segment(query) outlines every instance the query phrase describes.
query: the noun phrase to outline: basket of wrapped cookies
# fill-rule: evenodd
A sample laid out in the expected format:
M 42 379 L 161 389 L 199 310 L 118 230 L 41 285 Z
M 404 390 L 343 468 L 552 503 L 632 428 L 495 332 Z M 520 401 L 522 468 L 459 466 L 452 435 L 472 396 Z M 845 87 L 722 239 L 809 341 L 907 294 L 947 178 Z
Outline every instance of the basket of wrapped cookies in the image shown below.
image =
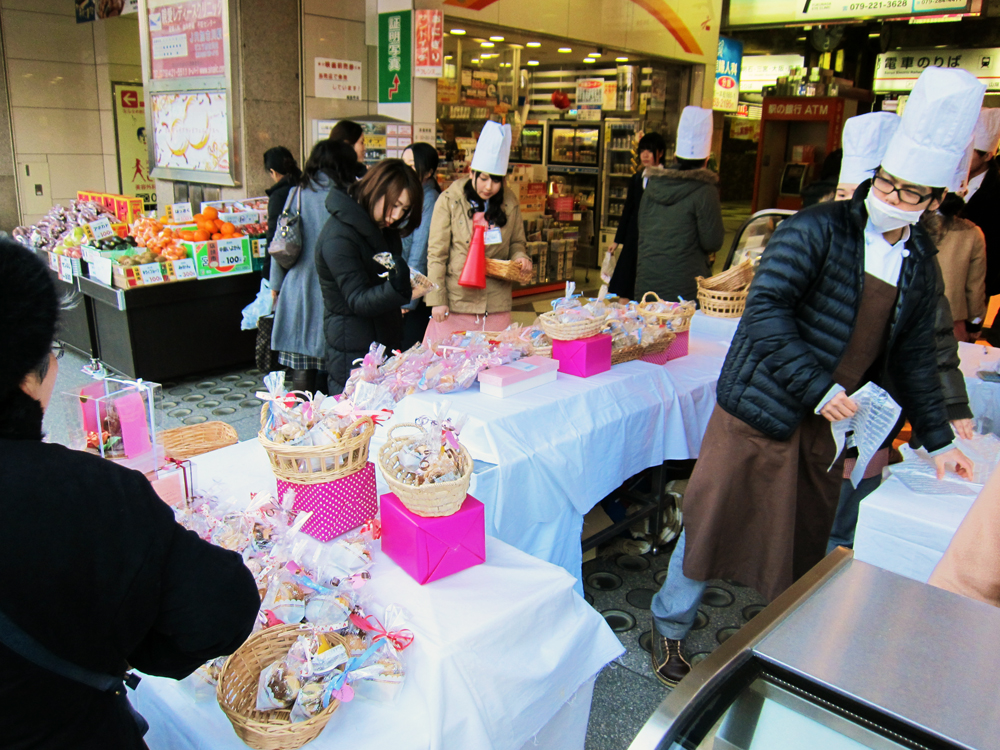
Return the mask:
M 433 420 L 422 416 L 417 423 L 399 424 L 390 429 L 386 443 L 379 449 L 378 464 L 390 489 L 407 509 L 416 515 L 427 517 L 436 517 L 452 515 L 459 510 L 466 498 L 471 480 L 473 460 L 467 449 L 458 442 L 457 436 L 461 429 L 461 419 L 458 424 L 446 419 Z M 408 429 L 410 434 L 399 434 Z
M 639 305 L 640 312 L 657 324 L 666 326 L 668 330 L 679 333 L 689 330 L 691 322 L 696 310 L 696 305 L 695 301 L 673 302 L 665 302 L 654 292 L 645 292 Z
M 551 339 L 568 341 L 591 337 L 600 333 L 604 327 L 607 316 L 607 307 L 603 300 L 586 300 L 575 294 L 575 282 L 567 282 L 565 296 L 552 301 L 553 310 L 541 314 L 538 318 L 538 325 Z

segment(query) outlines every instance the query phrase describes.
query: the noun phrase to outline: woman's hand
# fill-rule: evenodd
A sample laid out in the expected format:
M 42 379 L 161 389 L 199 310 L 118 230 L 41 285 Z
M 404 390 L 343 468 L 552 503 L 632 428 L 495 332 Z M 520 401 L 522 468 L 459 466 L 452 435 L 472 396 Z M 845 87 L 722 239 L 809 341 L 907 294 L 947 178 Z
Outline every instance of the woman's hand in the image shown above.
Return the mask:
M 276 305 L 278 299 L 279 293 L 278 291 L 274 290 L 272 290 L 272 306 Z
M 442 305 L 432 307 L 432 317 L 436 322 L 443 323 L 449 315 L 450 311 L 448 305 Z
M 820 414 L 826 418 L 829 422 L 835 422 L 852 417 L 857 411 L 857 405 L 853 400 L 848 397 L 844 391 L 840 391 L 821 409 Z
M 531 260 L 527 258 L 520 257 L 513 260 L 513 264 L 514 263 L 524 272 L 529 274 L 532 270 L 532 264 Z
M 952 471 L 964 479 L 971 480 L 974 467 L 974 463 L 957 448 L 953 448 L 947 452 L 931 457 L 937 471 L 937 477 L 940 481 L 944 479 L 947 471 Z
M 401 311 L 404 316 L 409 312 L 410 312 L 409 308 L 405 307 L 401 307 Z
M 608 253 L 613 254 L 616 252 L 619 247 L 619 243 L 613 242 L 609 245 L 608 249 Z
M 975 435 L 975 421 L 972 419 L 960 419 L 958 420 L 953 420 L 951 424 L 958 437 L 967 440 L 972 440 Z

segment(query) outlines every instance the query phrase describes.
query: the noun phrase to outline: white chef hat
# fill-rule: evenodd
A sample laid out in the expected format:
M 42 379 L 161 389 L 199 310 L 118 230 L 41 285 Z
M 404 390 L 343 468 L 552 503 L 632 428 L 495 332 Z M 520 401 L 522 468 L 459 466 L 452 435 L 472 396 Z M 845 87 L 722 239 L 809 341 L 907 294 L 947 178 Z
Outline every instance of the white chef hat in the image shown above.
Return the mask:
M 694 106 L 687 106 L 682 111 L 678 127 L 675 152 L 677 158 L 692 160 L 702 160 L 708 158 L 711 152 L 713 132 L 713 111 Z
M 501 125 L 494 121 L 486 121 L 478 139 L 471 165 L 471 172 L 483 172 L 491 175 L 500 176 L 506 175 L 508 168 L 509 157 L 512 141 L 512 130 L 509 124 Z
M 891 175 L 914 184 L 932 187 L 946 187 L 951 184 L 973 134 L 985 92 L 985 85 L 963 69 L 930 67 L 921 74 L 912 91 L 903 114 L 900 125 L 890 142 L 881 166 Z
M 949 191 L 964 194 L 968 187 L 968 182 L 975 142 L 974 137 L 966 149 L 965 153 L 956 170 L 951 183 L 947 187 Z
M 974 149 L 995 155 L 1000 144 L 1000 109 L 992 108 L 983 108 L 980 112 L 974 131 Z
M 849 118 L 845 123 L 842 136 L 843 156 L 839 179 L 840 184 L 858 185 L 871 178 L 874 171 L 881 164 L 890 140 L 899 126 L 901 118 L 892 112 L 873 112 Z

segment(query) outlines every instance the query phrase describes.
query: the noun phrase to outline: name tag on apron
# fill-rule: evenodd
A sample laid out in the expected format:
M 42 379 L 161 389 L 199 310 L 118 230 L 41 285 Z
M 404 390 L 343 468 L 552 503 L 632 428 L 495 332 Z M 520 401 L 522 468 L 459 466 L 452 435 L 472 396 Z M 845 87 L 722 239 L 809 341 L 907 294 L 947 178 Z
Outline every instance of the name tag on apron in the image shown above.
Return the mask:
M 484 235 L 484 241 L 486 245 L 499 244 L 502 242 L 501 228 L 489 228 Z

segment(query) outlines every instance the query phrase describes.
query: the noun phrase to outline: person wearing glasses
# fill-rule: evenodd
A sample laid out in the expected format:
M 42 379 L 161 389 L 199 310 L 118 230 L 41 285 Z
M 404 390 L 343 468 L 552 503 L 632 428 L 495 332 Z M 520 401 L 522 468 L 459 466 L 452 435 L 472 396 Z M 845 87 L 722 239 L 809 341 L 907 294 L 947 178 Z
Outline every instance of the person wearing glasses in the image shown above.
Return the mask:
M 733 579 L 772 600 L 824 557 L 838 500 L 844 459 L 837 452 L 829 424 L 853 417 L 858 407 L 849 395 L 869 381 L 883 387 L 902 407 L 942 476 L 948 468 L 970 478 L 972 463 L 955 447 L 938 372 L 934 331 L 938 292 L 933 243 L 918 222 L 925 211 L 935 211 L 967 150 L 986 87 L 966 71 L 929 67 L 915 85 L 902 120 L 873 179 L 862 184 L 850 200 L 821 203 L 785 220 L 774 233 L 761 260 L 718 382 L 717 399 L 684 500 L 685 528 L 671 557 L 666 581 L 653 600 L 653 666 L 661 682 L 672 686 L 691 670 L 679 643 L 689 632 L 708 579 Z
M 427 270 L 429 279 L 438 286 L 425 296 L 425 302 L 431 309 L 431 319 L 424 337 L 424 343 L 439 342 L 457 330 L 503 330 L 509 325 L 512 302 L 512 286 L 510 281 L 487 277 L 485 289 L 463 286 L 459 281 L 469 253 L 475 224 L 484 225 L 486 257 L 513 261 L 528 273 L 532 270 L 532 263 L 526 251 L 526 239 L 517 196 L 504 192 L 504 177 L 507 172 L 511 139 L 510 126 L 488 121 L 483 128 L 472 160 L 470 177 L 458 180 L 442 193 L 435 204 L 428 242 Z

